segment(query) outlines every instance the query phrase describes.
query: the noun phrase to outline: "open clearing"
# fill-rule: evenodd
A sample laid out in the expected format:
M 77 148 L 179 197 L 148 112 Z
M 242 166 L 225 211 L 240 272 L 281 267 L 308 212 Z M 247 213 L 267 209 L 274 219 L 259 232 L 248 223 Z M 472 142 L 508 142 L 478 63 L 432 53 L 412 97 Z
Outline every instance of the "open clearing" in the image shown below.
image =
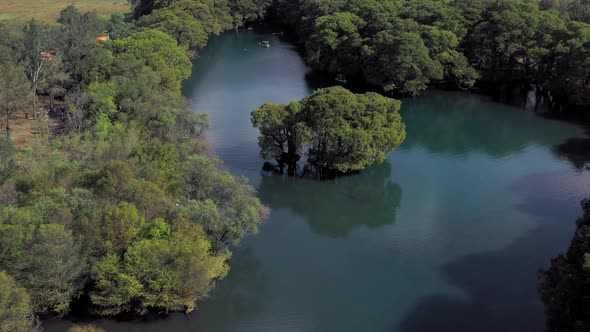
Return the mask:
M 59 12 L 70 4 L 74 5 L 82 11 L 91 11 L 95 10 L 100 14 L 109 15 L 115 12 L 127 12 L 130 8 L 127 0 L 0 0 L 0 19 L 25 19 L 36 18 L 49 23 L 55 22 Z
M 11 134 L 11 138 L 15 147 L 20 149 L 29 143 L 39 134 L 39 122 L 45 122 L 46 130 L 53 131 L 59 126 L 59 122 L 57 120 L 53 119 L 44 120 L 44 119 L 39 120 L 35 119 L 25 119 L 24 114 L 19 114 L 10 120 Z M 4 130 L 1 134 L 4 135 Z

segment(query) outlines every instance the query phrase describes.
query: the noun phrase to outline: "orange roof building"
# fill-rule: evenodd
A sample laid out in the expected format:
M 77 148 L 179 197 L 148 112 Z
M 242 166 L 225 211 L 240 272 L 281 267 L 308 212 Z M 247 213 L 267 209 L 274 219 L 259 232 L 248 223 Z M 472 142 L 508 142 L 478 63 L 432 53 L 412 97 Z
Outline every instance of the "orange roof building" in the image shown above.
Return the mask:
M 53 61 L 54 59 L 54 57 L 57 51 L 56 49 L 45 52 L 42 52 L 40 55 L 40 60 L 43 61 Z
M 109 40 L 109 36 L 102 36 L 97 38 L 96 37 L 95 41 L 100 43 L 105 42 Z

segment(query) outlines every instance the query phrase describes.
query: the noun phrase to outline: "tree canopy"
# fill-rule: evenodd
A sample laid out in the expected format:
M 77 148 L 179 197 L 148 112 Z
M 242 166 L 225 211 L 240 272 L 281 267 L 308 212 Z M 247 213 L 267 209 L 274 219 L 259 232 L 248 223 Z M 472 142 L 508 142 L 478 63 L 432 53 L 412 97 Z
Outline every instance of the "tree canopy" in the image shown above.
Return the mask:
M 584 60 L 589 51 L 587 41 L 590 6 L 587 0 L 553 1 L 498 0 L 494 1 L 471 0 L 452 0 L 448 1 L 428 0 L 405 1 L 399 0 L 353 0 L 349 1 L 329 0 L 324 1 L 304 0 L 297 1 L 277 0 L 279 22 L 286 22 L 293 29 L 304 48 L 306 60 L 314 69 L 347 76 L 356 81 L 367 83 L 386 92 L 415 95 L 433 85 L 455 86 L 461 89 L 469 89 L 479 82 L 497 85 L 505 83 L 531 84 L 553 101 L 558 101 L 563 104 L 584 107 L 590 105 L 588 86 L 590 72 Z
M 586 303 L 585 299 L 588 295 L 587 284 L 590 279 L 590 243 L 589 239 L 590 215 L 590 203 L 585 199 L 582 203 L 583 213 L 578 219 L 576 230 L 569 247 L 565 253 L 553 258 L 548 269 L 544 269 L 539 272 L 539 282 L 538 289 L 545 306 L 547 329 L 551 331 L 571 331 L 588 329 L 590 322 L 586 308 Z
M 127 21 L 117 13 L 108 20 L 91 13 L 82 13 L 72 6 L 63 9 L 56 25 L 47 25 L 37 21 L 0 23 L 0 48 L 0 96 L 3 125 L 7 127 L 16 112 L 38 115 L 39 96 L 50 98 L 43 106 L 53 108 L 55 100 L 61 106 L 60 131 L 42 131 L 24 147 L 14 148 L 10 139 L 0 138 L 0 293 L 0 330 L 28 331 L 34 328 L 33 314 L 66 315 L 78 298 L 89 299 L 88 308 L 92 314 L 111 316 L 126 313 L 141 315 L 179 310 L 191 311 L 228 272 L 232 248 L 245 236 L 256 233 L 267 212 L 245 179 L 235 177 L 221 169 L 218 161 L 205 155 L 202 135 L 208 124 L 205 114 L 194 114 L 181 94 L 181 83 L 192 73 L 190 55 L 205 44 L 208 36 L 233 27 L 232 17 L 240 17 L 241 23 L 261 14 L 266 3 L 251 2 L 198 1 L 139 1 L 135 5 L 153 7 L 137 22 Z M 94 41 L 106 31 L 110 39 L 101 43 Z M 89 330 L 93 328 L 76 327 L 71 330 Z
M 289 105 L 265 104 L 252 112 L 252 124 L 260 130 L 259 142 L 262 157 L 267 159 L 271 157 L 283 162 L 287 159 L 297 161 L 301 149 L 306 148 L 307 161 L 322 177 L 359 171 L 373 164 L 381 162 L 385 159 L 386 154 L 392 151 L 402 143 L 405 137 L 405 127 L 399 114 L 400 102 L 373 92 L 362 94 L 355 94 L 341 87 L 319 89 L 299 102 L 293 102 Z M 290 164 L 291 169 L 296 165 Z
M 14 279 L 3 271 L 0 271 L 0 331 L 29 332 L 37 330 L 37 326 L 34 317 L 32 308 L 30 302 L 30 298 L 25 289 L 17 285 Z

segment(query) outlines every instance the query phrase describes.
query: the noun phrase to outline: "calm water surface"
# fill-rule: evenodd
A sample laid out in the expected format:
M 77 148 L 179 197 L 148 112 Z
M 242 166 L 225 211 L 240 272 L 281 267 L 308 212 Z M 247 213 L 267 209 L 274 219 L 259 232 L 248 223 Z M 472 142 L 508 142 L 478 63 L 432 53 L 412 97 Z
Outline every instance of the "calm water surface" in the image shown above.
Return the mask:
M 271 208 L 271 215 L 257 236 L 246 239 L 233 255 L 230 274 L 192 316 L 176 314 L 156 321 L 121 323 L 103 320 L 94 323 L 109 331 L 439 331 L 541 331 L 543 326 L 543 309 L 536 292 L 536 271 L 569 244 L 581 200 L 587 192 L 590 178 L 568 160 L 566 140 L 585 136 L 581 127 L 544 119 L 523 108 L 504 105 L 467 93 L 431 92 L 417 98 L 403 100 L 402 115 L 407 125 L 408 138 L 398 150 L 389 155 L 386 162 L 366 170 L 363 174 L 322 182 L 262 174 L 256 132 L 250 125 L 249 112 L 266 101 L 284 103 L 307 96 L 314 87 L 306 78 L 308 70 L 293 47 L 271 35 L 242 30 L 213 39 L 195 62 L 193 78 L 184 86 L 194 111 L 209 113 L 211 128 L 207 135 L 215 151 L 233 174 L 250 178 L 262 201 Z M 67 322 L 50 323 L 49 330 L 65 329 Z M 259 40 L 271 40 L 271 49 L 256 46 Z

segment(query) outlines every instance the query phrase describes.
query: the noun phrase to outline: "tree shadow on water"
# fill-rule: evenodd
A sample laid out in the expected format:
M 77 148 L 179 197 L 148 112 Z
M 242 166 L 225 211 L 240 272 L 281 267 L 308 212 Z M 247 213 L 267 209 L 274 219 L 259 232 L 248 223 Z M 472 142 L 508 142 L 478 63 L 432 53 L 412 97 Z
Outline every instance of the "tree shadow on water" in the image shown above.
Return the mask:
M 294 177 L 285 177 L 277 174 L 263 176 L 258 191 L 259 197 L 264 204 L 274 209 L 283 208 L 289 209 L 296 214 L 305 217 L 313 231 L 318 234 L 334 237 L 346 236 L 350 231 L 357 227 L 364 226 L 372 228 L 394 223 L 398 207 L 401 203 L 402 191 L 400 186 L 390 180 L 391 166 L 387 161 L 383 163 L 369 168 L 360 174 L 342 177 L 337 179 L 320 181 Z
M 264 311 L 263 307 L 264 303 L 260 297 L 264 290 L 265 281 L 264 276 L 259 259 L 255 256 L 251 249 L 247 248 L 235 253 L 230 263 L 231 267 L 229 275 L 226 279 L 218 282 L 216 287 L 211 294 L 211 298 L 205 301 L 200 306 L 193 317 L 196 321 L 193 327 L 194 330 L 211 331 L 231 331 L 239 329 L 239 325 L 245 322 L 255 321 L 258 316 Z
M 553 153 L 558 157 L 569 161 L 577 171 L 582 171 L 590 162 L 590 128 L 586 120 L 586 124 L 584 127 L 584 135 L 581 137 L 571 137 L 565 140 L 561 143 L 553 146 L 552 149 Z M 572 122 L 579 125 L 580 121 L 578 118 L 577 122 Z M 572 121 L 567 119 L 560 119 L 564 121 Z
M 393 329 L 407 332 L 438 331 L 477 331 L 486 332 L 509 331 L 544 331 L 544 309 L 537 291 L 537 275 L 539 268 L 547 266 L 551 257 L 566 248 L 566 240 L 570 235 L 575 219 L 563 216 L 572 213 L 564 211 L 564 207 L 555 202 L 555 185 L 566 177 L 550 173 L 530 175 L 522 178 L 506 189 L 521 195 L 524 199 L 513 207 L 537 220 L 534 228 L 501 250 L 467 255 L 445 265 L 441 268 L 441 273 L 449 284 L 462 290 L 466 295 L 460 298 L 443 295 L 428 296 L 420 301 L 402 320 L 400 326 Z M 502 224 L 509 220 L 496 220 Z
M 575 168 L 579 171 L 583 170 L 586 165 L 590 162 L 590 138 L 570 138 L 563 143 L 555 146 L 553 149 L 554 152 L 557 156 L 566 158 Z
M 534 230 L 501 251 L 469 255 L 461 258 L 442 267 L 442 273 L 449 283 L 465 291 L 467 298 L 461 299 L 440 295 L 425 297 L 401 322 L 401 330 L 405 332 L 441 331 L 457 332 L 464 331 L 469 332 L 474 331 L 487 332 L 510 331 L 543 331 L 543 307 L 538 298 L 536 287 L 536 275 L 538 268 L 547 264 L 546 258 L 554 252 L 550 249 L 547 255 L 539 255 L 539 251 L 548 251 L 539 247 L 539 242 L 552 241 L 554 229 L 550 224 Z

